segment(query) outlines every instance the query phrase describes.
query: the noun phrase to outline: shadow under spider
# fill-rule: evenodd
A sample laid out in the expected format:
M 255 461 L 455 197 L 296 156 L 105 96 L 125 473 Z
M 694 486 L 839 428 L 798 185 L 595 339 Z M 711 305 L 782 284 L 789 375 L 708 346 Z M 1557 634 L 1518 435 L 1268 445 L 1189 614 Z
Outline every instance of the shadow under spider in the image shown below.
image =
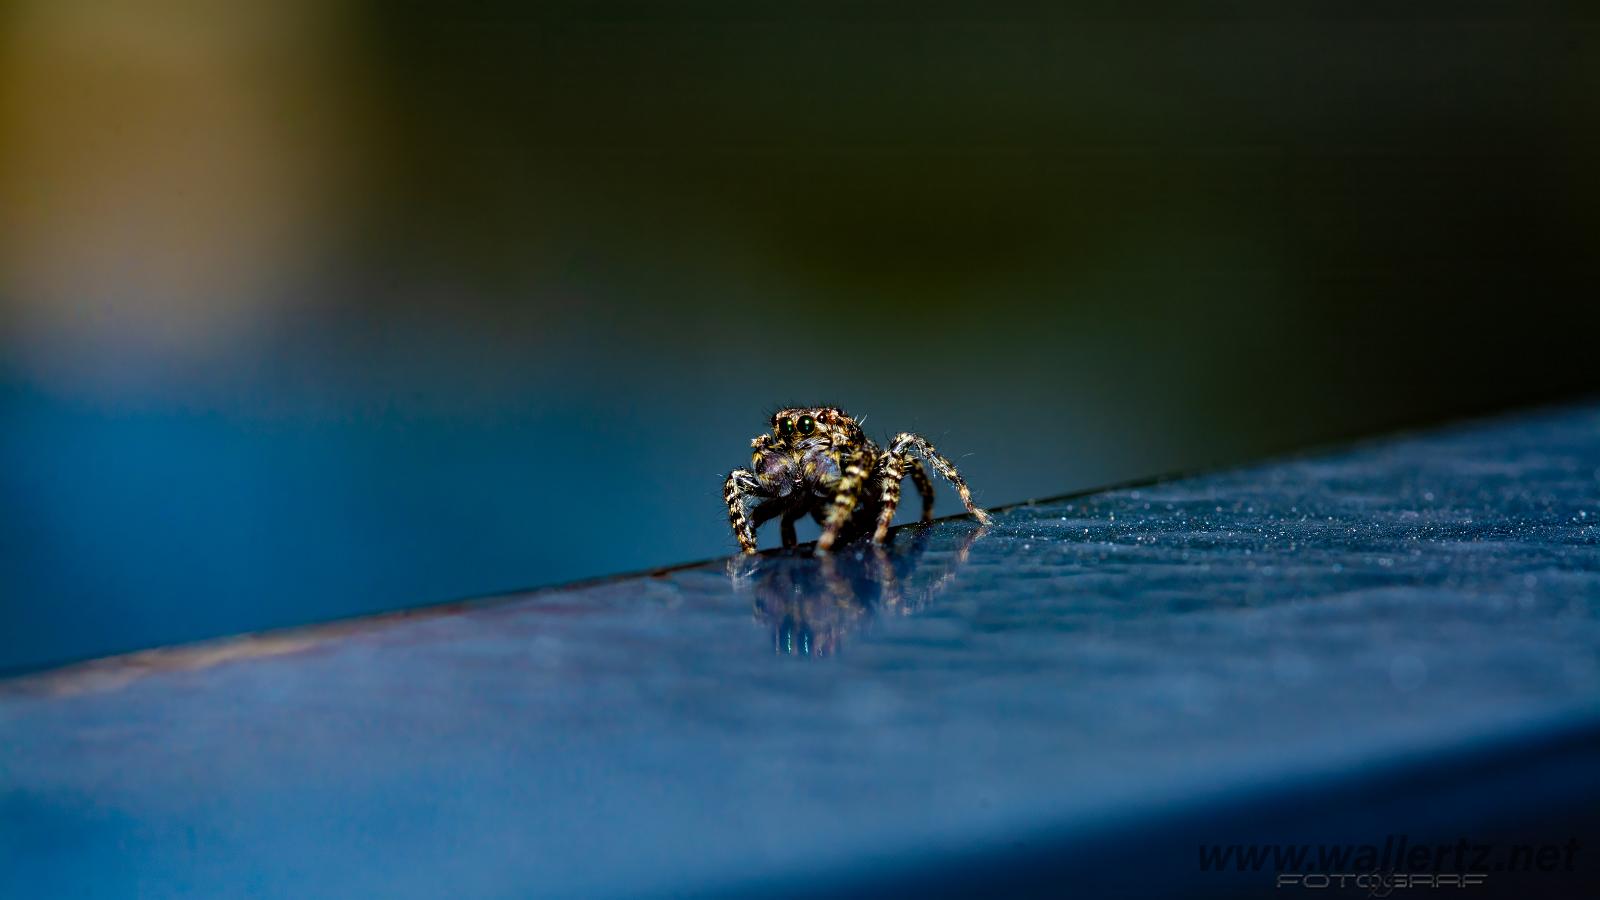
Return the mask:
M 755 620 L 769 627 L 775 654 L 814 657 L 834 656 L 846 638 L 879 616 L 910 615 L 923 610 L 950 585 L 967 561 L 972 544 L 989 529 L 983 525 L 962 537 L 947 563 L 935 567 L 926 561 L 934 528 L 915 527 L 909 544 L 888 546 L 864 541 L 824 554 L 790 551 L 760 556 L 737 556 L 730 559 L 727 570 L 736 593 L 750 597 Z

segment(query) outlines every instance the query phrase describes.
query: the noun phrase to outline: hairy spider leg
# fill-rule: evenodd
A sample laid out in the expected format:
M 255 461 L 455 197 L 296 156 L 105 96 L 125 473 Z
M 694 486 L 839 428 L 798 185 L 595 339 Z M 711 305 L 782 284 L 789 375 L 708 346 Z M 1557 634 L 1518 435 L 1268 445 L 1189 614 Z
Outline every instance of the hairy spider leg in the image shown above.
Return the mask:
M 840 479 L 831 505 L 825 517 L 822 533 L 816 543 L 817 550 L 824 552 L 830 551 L 840 531 L 852 516 L 859 501 L 860 489 L 866 484 L 873 460 L 873 454 L 869 448 L 863 447 L 856 449 L 845 458 Z
M 934 502 L 935 497 L 932 484 L 921 461 L 915 457 L 903 453 L 900 457 L 905 461 L 905 466 L 922 500 L 921 522 L 926 523 L 932 521 Z
M 974 504 L 969 487 L 953 465 L 944 456 L 937 452 L 925 438 L 911 433 L 901 433 L 894 438 L 889 447 L 889 453 L 903 453 L 910 449 L 914 449 L 943 477 L 955 487 L 966 509 L 981 523 L 986 524 L 990 522 L 989 514 Z
M 880 468 L 879 483 L 879 496 L 880 506 L 876 527 L 871 540 L 876 544 L 883 544 L 886 540 L 889 527 L 893 520 L 900 498 L 902 480 L 905 476 L 905 455 L 892 453 L 884 454 Z
M 931 522 L 934 500 L 933 487 L 920 460 L 906 452 L 896 453 L 890 452 L 883 455 L 882 472 L 879 482 L 881 506 L 873 541 L 880 544 L 886 542 L 888 530 L 896 513 L 901 497 L 901 482 L 908 473 L 916 487 L 922 502 L 921 523 Z
M 757 547 L 756 528 L 749 518 L 749 508 L 752 503 L 759 502 L 760 498 L 757 492 L 761 486 L 755 475 L 747 469 L 735 469 L 727 477 L 724 488 L 724 498 L 728 507 L 730 524 L 743 554 L 755 554 Z
M 759 467 L 763 452 L 769 448 L 775 439 L 771 433 L 762 433 L 751 440 L 752 451 L 752 465 Z

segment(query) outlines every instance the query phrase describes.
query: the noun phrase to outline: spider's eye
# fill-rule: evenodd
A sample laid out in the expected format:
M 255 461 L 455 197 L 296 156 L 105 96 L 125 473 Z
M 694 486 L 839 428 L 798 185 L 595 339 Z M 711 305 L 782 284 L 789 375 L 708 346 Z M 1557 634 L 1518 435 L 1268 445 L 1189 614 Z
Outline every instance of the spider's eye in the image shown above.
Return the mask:
M 798 424 L 798 429 L 801 435 L 809 435 L 815 430 L 815 422 L 811 416 L 805 415 L 800 418 Z
M 793 434 L 795 430 L 795 424 L 793 419 L 785 417 L 778 422 L 778 431 L 780 436 L 787 437 Z

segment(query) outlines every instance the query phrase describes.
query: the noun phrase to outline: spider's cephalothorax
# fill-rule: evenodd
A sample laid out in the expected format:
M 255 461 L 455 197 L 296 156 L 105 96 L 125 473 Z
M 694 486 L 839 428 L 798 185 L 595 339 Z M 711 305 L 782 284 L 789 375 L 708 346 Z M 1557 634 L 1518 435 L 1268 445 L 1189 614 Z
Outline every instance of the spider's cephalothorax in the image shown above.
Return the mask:
M 919 455 L 954 486 L 968 511 L 985 524 L 989 515 L 973 504 L 968 486 L 953 465 L 920 436 L 901 432 L 883 449 L 866 437 L 856 420 L 835 407 L 782 408 L 772 416 L 772 430 L 753 439 L 752 469 L 735 469 L 726 479 L 724 494 L 733 530 L 743 552 L 756 553 L 756 527 L 773 517 L 780 517 L 784 547 L 797 544 L 794 522 L 809 514 L 823 527 L 816 544 L 818 551 L 829 551 L 836 542 L 871 532 L 874 541 L 884 543 L 899 501 L 901 480 L 910 475 L 922 499 L 922 522 L 932 519 L 933 489 L 922 463 L 912 453 Z

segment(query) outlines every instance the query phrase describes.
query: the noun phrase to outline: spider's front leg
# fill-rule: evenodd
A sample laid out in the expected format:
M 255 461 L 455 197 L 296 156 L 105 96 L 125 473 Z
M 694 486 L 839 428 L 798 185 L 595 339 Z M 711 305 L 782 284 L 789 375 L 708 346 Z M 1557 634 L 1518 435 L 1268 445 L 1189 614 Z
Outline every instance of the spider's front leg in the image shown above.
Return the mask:
M 955 487 L 966 509 L 982 524 L 988 524 L 991 520 L 989 514 L 974 504 L 969 487 L 950 461 L 940 454 L 921 436 L 909 433 L 902 433 L 893 438 L 888 451 L 895 454 L 902 454 L 910 450 L 914 450 L 925 459 L 943 477 Z
M 865 485 L 872 466 L 872 453 L 860 449 L 845 458 L 835 495 L 824 520 L 823 529 L 816 543 L 817 550 L 823 552 L 830 551 L 844 525 L 849 522 L 859 501 L 860 490 Z
M 745 469 L 735 469 L 727 477 L 724 488 L 724 498 L 728 507 L 730 524 L 743 554 L 755 554 L 757 549 L 756 529 L 749 517 L 749 506 L 760 499 L 759 495 L 760 483 L 753 473 Z

